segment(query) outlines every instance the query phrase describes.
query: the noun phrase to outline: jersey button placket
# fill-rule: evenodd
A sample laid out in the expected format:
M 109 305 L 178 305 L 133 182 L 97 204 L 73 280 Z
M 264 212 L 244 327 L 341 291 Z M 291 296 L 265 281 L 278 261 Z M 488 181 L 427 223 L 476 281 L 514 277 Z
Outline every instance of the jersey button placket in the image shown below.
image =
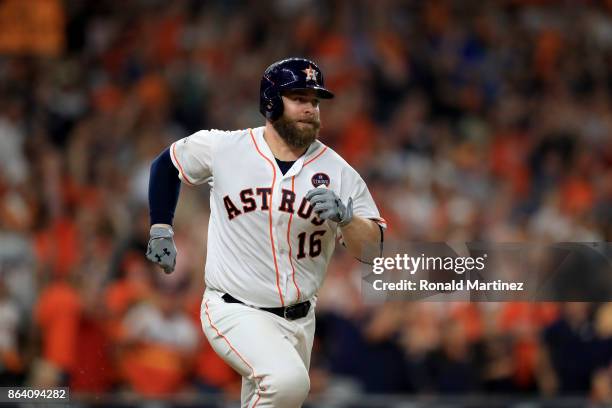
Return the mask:
M 284 294 L 287 296 L 288 284 L 290 273 L 288 270 L 290 266 L 287 258 L 288 250 L 286 239 L 288 214 L 279 210 L 282 200 L 282 190 L 283 188 L 287 189 L 287 177 L 282 177 L 274 193 L 276 198 L 273 209 L 276 211 L 276 217 L 274 221 L 274 233 L 278 248 L 278 262 Z

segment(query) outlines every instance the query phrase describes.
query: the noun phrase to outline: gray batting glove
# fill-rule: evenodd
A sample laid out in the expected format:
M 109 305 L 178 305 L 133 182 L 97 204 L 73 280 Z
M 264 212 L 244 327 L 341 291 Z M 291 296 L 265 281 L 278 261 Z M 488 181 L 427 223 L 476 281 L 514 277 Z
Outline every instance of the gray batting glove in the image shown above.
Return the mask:
M 312 205 L 316 214 L 323 220 L 330 220 L 338 223 L 339 226 L 342 227 L 350 223 L 353 217 L 353 203 L 352 198 L 349 198 L 347 205 L 345 206 L 337 195 L 333 190 L 326 188 L 315 188 L 308 192 L 305 197 Z
M 162 226 L 156 225 L 151 227 L 150 232 L 150 237 L 147 248 L 146 257 L 149 260 L 161 266 L 165 273 L 170 274 L 174 270 L 176 262 L 177 250 L 173 238 L 174 233 L 172 228 L 169 226 Z

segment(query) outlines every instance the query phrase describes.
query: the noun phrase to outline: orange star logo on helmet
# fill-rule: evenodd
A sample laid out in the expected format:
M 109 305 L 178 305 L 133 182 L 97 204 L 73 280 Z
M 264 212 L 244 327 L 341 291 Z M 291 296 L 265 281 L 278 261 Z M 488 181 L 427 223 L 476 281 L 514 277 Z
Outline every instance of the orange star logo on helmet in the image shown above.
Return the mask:
M 306 75 L 306 81 L 312 81 L 317 82 L 317 72 L 310 64 L 309 67 L 301 71 L 304 72 Z

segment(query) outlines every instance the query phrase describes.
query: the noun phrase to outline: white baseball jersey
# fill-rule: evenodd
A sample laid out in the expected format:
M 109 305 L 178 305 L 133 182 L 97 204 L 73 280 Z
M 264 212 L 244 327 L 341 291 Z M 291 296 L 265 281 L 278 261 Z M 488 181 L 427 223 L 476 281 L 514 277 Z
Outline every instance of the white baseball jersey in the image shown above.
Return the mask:
M 207 287 L 230 294 L 246 304 L 259 307 L 271 307 L 286 306 L 313 298 L 321 285 L 340 230 L 336 223 L 319 219 L 305 197 L 306 193 L 317 186 L 324 185 L 332 189 L 345 204 L 351 196 L 354 204 L 354 215 L 372 219 L 386 228 L 366 184 L 356 171 L 334 151 L 316 140 L 283 176 L 263 135 L 264 127 L 259 128 L 234 131 L 202 130 L 172 144 L 170 150 L 172 160 L 179 173 L 181 181 L 190 185 L 208 183 L 211 188 L 210 200 L 211 216 L 209 227 L 205 279 Z

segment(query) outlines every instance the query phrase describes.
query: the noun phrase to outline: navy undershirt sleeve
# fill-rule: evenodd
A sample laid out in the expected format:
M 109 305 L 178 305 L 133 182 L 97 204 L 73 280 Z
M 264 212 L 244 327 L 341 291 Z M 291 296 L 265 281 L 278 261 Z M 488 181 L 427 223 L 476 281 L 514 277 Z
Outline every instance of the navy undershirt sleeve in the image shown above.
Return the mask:
M 173 164 L 170 157 L 169 147 L 161 153 L 152 163 L 150 171 L 148 198 L 149 199 L 150 217 L 151 225 L 160 223 L 172 225 L 175 211 L 178 201 L 180 189 L 180 180 L 178 177 L 178 171 Z

